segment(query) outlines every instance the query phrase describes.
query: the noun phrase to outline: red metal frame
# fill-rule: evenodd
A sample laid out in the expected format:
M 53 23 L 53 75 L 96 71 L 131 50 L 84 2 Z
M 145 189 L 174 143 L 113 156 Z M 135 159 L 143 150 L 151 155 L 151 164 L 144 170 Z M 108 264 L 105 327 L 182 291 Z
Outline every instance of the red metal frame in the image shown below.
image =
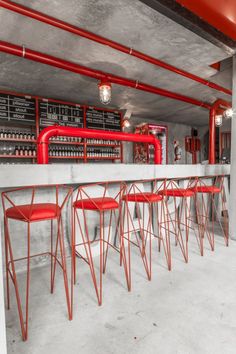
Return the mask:
M 199 178 L 197 178 L 197 183 L 195 188 L 200 187 L 200 190 L 195 189 L 197 198 L 200 199 L 200 203 L 198 203 L 200 206 L 198 216 L 198 221 L 201 226 L 202 242 L 203 242 L 205 233 L 212 251 L 214 251 L 215 247 L 215 221 L 217 220 L 223 234 L 225 245 L 228 246 L 229 244 L 228 216 L 226 205 L 224 190 L 224 175 L 214 176 L 215 177 L 210 176 Z M 218 204 L 220 204 L 222 208 L 223 214 L 223 223 L 222 223 L 220 214 L 218 214 L 217 207 Z M 219 189 L 216 191 L 206 191 L 200 192 L 202 187 L 204 191 L 205 186 L 207 188 L 216 187 Z M 220 196 L 221 202 L 220 200 L 216 201 L 216 195 Z M 205 182 L 210 180 L 210 184 Z M 204 195 L 207 195 L 207 198 L 204 198 Z M 211 183 L 213 179 L 213 184 Z
M 36 51 L 4 41 L 0 41 L 0 51 L 9 54 L 45 64 L 51 66 L 55 67 L 86 76 L 91 77 L 97 80 L 107 80 L 112 83 L 133 88 L 139 90 L 178 100 L 208 109 L 211 108 L 210 104 L 203 102 L 193 98 L 154 86 L 140 82 L 136 80 L 129 79 L 108 73 L 97 70 L 71 62 L 46 54 Z
M 151 144 L 154 146 L 154 164 L 161 164 L 161 145 L 160 141 L 153 136 L 141 136 L 137 134 L 132 134 L 120 132 L 112 132 L 108 131 L 94 130 L 78 128 L 66 127 L 56 126 L 52 126 L 42 130 L 37 140 L 38 147 L 37 152 L 37 160 L 38 164 L 48 164 L 48 146 L 50 142 L 50 138 L 54 136 L 72 136 L 86 138 L 96 138 L 101 139 L 116 140 L 136 142 L 143 142 Z
M 76 282 L 76 258 L 78 257 L 86 262 L 89 266 L 94 287 L 99 305 L 102 305 L 102 286 L 103 274 L 105 274 L 108 254 L 109 247 L 111 247 L 120 254 L 120 265 L 122 265 L 121 256 L 122 258 L 121 247 L 122 223 L 120 223 L 121 211 L 121 202 L 124 189 L 124 183 L 120 181 L 120 188 L 117 194 L 113 197 L 108 196 L 108 189 L 111 183 L 109 182 L 105 182 L 103 183 L 96 183 L 79 187 L 73 204 L 72 213 L 72 262 L 71 291 L 71 307 L 73 312 L 73 293 L 74 285 Z M 88 210 L 99 214 L 99 219 L 100 233 L 99 238 L 92 240 L 89 234 L 88 225 L 86 219 L 86 210 Z M 99 270 L 99 275 L 95 274 L 97 273 L 94 266 L 94 258 L 91 245 L 95 242 L 99 242 L 100 247 Z M 112 225 L 115 226 L 115 234 L 118 235 L 119 243 L 119 247 L 115 244 L 111 243 L 111 229 Z M 89 190 L 86 188 L 97 187 L 103 188 L 100 197 L 94 198 L 91 194 L 91 189 Z M 105 203 L 107 197 L 117 204 L 116 208 L 103 208 L 103 203 Z M 108 234 L 106 239 L 104 232 L 105 222 L 105 213 L 110 213 L 108 225 Z M 76 224 L 78 225 L 80 234 L 82 239 L 82 243 L 76 243 Z M 83 247 L 86 256 L 83 256 L 76 247 Z M 94 207 L 91 209 L 86 209 L 86 202 L 88 202 Z M 78 210 L 81 210 L 82 216 L 78 216 Z M 78 201 L 82 203 L 78 208 L 77 203 Z M 99 205 L 96 198 L 100 199 Z
M 51 275 L 50 279 L 51 287 L 51 294 L 54 290 L 55 277 L 57 262 L 62 269 L 63 273 L 68 315 L 69 319 L 72 320 L 72 313 L 69 292 L 65 250 L 63 229 L 62 216 L 62 210 L 69 198 L 71 197 L 73 189 L 69 187 L 54 185 L 49 186 L 31 186 L 5 191 L 1 193 L 4 216 L 5 246 L 5 255 L 7 300 L 7 308 L 10 309 L 10 287 L 9 280 L 12 279 L 15 291 L 22 335 L 22 338 L 25 342 L 28 338 L 29 306 L 30 282 L 30 262 L 31 258 L 46 255 L 50 255 L 51 265 Z M 51 221 L 51 247 L 50 251 L 38 254 L 31 254 L 30 247 L 30 224 L 47 220 Z M 35 196 L 38 189 L 47 187 L 55 191 L 55 204 L 57 212 L 57 215 L 53 217 L 43 217 L 34 221 L 31 218 L 32 213 L 35 202 Z M 15 221 L 19 221 L 27 223 L 27 256 L 22 258 L 14 259 L 9 230 L 9 218 Z M 20 295 L 15 265 L 16 261 L 27 260 L 26 300 L 25 301 L 25 316 L 23 313 L 22 301 Z M 16 205 L 13 200 L 15 192 L 27 192 L 27 191 L 31 192 L 30 203 L 24 205 L 28 205 L 29 214 L 27 216 L 21 209 L 22 205 Z M 8 206 L 14 208 L 21 215 L 21 219 L 17 218 L 10 218 L 7 214 Z M 53 220 L 57 220 L 57 235 L 54 250 L 53 239 Z M 65 195 L 61 202 L 59 202 L 59 193 L 62 188 L 64 191 Z M 58 258 L 58 249 L 60 250 L 61 258 L 61 262 Z
M 71 33 L 88 39 L 96 42 L 103 45 L 108 46 L 118 51 L 122 52 L 140 59 L 153 65 L 158 66 L 182 76 L 212 88 L 219 91 L 227 94 L 232 95 L 232 91 L 205 79 L 169 64 L 165 62 L 160 60 L 138 51 L 132 48 L 127 47 L 119 43 L 103 37 L 75 26 L 43 13 L 26 7 L 7 0 L 0 0 L 0 6 L 1 6 L 9 10 L 45 23 Z
M 121 236 L 122 252 L 122 260 L 124 264 L 126 278 L 128 289 L 131 292 L 131 245 L 138 247 L 140 254 L 148 280 L 151 280 L 152 274 L 152 236 L 158 239 L 158 250 L 160 251 L 162 243 L 167 264 L 168 270 L 171 270 L 171 255 L 169 234 L 166 232 L 163 233 L 163 229 L 159 220 L 159 214 L 160 216 L 160 220 L 165 219 L 164 205 L 162 197 L 161 199 L 155 201 L 149 198 L 158 194 L 158 190 L 165 184 L 165 180 L 157 189 L 156 181 L 150 180 L 145 180 L 132 183 L 128 188 L 127 186 L 123 196 L 122 215 L 122 230 L 123 232 Z M 140 189 L 140 184 L 153 183 L 155 184 L 151 188 L 151 192 L 145 192 Z M 138 221 L 138 227 L 135 226 L 133 220 L 133 215 L 131 215 L 130 207 L 134 205 L 135 202 L 135 208 Z M 156 230 L 153 230 L 153 217 L 155 214 Z M 131 236 L 133 233 L 134 234 L 134 241 Z M 145 206 L 147 209 L 145 214 Z
M 194 223 L 191 227 L 191 224 L 194 220 L 191 210 L 191 203 L 194 203 L 197 219 L 198 220 L 199 209 L 196 194 L 194 191 L 197 181 L 197 177 L 190 177 L 186 188 L 180 188 L 179 183 L 180 179 L 175 179 L 167 180 L 163 190 L 159 190 L 159 194 L 163 195 L 164 199 L 165 210 L 166 216 L 164 222 L 161 223 L 161 225 L 166 231 L 169 235 L 173 234 L 175 238 L 175 244 L 179 246 L 184 259 L 187 264 L 189 257 L 188 254 L 188 243 L 190 230 L 192 230 L 195 236 L 200 252 L 201 256 L 203 256 L 203 246 L 201 229 L 199 223 L 195 228 Z M 169 209 L 168 202 L 168 198 L 173 198 L 174 206 L 174 212 L 172 215 Z M 190 190 L 194 194 L 189 196 L 186 191 Z M 176 196 L 174 193 L 170 194 L 168 192 L 174 192 L 177 191 L 178 193 Z M 180 204 L 177 202 L 180 201 Z

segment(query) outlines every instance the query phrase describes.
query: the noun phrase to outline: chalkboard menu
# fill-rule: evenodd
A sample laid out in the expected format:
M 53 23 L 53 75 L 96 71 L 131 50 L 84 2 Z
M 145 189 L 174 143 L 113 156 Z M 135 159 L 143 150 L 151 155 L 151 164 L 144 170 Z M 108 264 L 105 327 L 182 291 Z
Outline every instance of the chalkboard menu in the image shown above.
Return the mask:
M 80 127 L 80 128 L 84 127 L 83 112 L 83 107 L 80 107 L 80 105 L 74 105 L 64 104 L 56 102 L 52 102 L 45 100 L 39 100 L 39 116 L 41 126 L 49 126 L 57 124 L 63 126 Z
M 29 96 L 20 96 L 0 93 L 0 120 L 15 121 L 19 121 L 32 124 L 33 122 L 35 125 L 35 99 L 33 99 Z
M 111 131 L 120 131 L 121 129 L 121 117 L 118 111 L 116 111 L 110 112 L 96 109 L 92 107 L 88 107 L 86 111 L 86 127 L 90 129 L 110 130 Z

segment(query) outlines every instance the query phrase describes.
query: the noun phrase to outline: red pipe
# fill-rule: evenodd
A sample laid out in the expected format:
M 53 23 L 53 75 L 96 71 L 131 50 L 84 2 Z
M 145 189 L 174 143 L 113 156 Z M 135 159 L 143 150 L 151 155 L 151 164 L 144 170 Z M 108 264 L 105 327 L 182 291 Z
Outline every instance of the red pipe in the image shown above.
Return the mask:
M 152 64 L 158 66 L 175 73 L 212 88 L 218 91 L 222 92 L 226 94 L 232 95 L 232 91 L 214 83 L 198 76 L 187 72 L 167 63 L 138 51 L 98 35 L 55 18 L 13 2 L 6 0 L 0 0 L 0 6 L 25 16 L 35 19 L 74 34 L 88 39 L 96 42 L 110 47 L 116 50 L 130 55 Z
M 216 135 L 215 118 L 217 111 L 221 110 L 223 114 L 223 110 L 226 109 L 231 108 L 231 103 L 221 99 L 219 99 L 215 101 L 210 110 L 209 127 L 209 164 L 214 164 L 216 163 L 215 154 L 215 143 Z
M 156 94 L 178 100 L 198 106 L 210 109 L 211 107 L 208 103 L 202 102 L 193 98 L 166 90 L 162 89 L 158 87 L 147 84 L 133 80 L 114 75 L 104 72 L 92 69 L 82 65 L 74 63 L 49 55 L 23 47 L 6 42 L 0 40 L 0 52 L 4 52 L 10 54 L 46 64 L 51 66 L 56 67 L 83 75 L 91 77 L 98 80 L 105 80 L 115 84 L 131 87 L 139 90 L 148 92 Z
M 162 150 L 160 141 L 156 137 L 152 135 L 145 135 L 133 134 L 121 132 L 113 132 L 101 130 L 93 130 L 82 128 L 78 128 L 59 126 L 52 126 L 46 128 L 41 131 L 38 137 L 37 142 L 37 164 L 48 164 L 49 159 L 48 152 L 48 146 L 50 142 L 49 140 L 51 137 L 64 136 L 87 138 L 103 139 L 114 140 L 126 141 L 147 143 L 154 146 L 154 164 L 162 164 Z

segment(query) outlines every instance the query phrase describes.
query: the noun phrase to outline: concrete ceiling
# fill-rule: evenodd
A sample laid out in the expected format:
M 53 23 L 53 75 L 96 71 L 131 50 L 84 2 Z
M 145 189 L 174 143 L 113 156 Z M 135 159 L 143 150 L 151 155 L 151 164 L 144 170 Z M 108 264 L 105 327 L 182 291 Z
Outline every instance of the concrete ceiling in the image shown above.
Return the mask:
M 222 71 L 217 74 L 215 70 L 209 67 L 210 64 L 226 59 L 228 55 L 221 49 L 208 42 L 185 28 L 153 10 L 137 0 L 36 0 L 18 0 L 17 2 L 106 37 L 141 51 L 227 87 L 231 89 L 231 60 L 226 60 Z M 218 98 L 230 100 L 230 96 L 223 94 L 204 86 L 119 52 L 30 19 L 1 8 L 0 13 L 0 39 L 46 53 L 91 67 L 161 87 L 172 91 L 177 92 L 211 103 Z M 9 55 L 0 53 L 0 89 L 17 91 L 41 96 L 67 100 L 85 104 L 101 106 L 98 97 L 97 81 L 89 78 Z M 111 108 L 124 110 L 128 109 L 132 111 L 133 116 L 138 117 L 143 121 L 153 118 L 164 121 L 173 121 L 198 126 L 208 124 L 208 110 L 159 96 L 116 85 L 113 85 Z

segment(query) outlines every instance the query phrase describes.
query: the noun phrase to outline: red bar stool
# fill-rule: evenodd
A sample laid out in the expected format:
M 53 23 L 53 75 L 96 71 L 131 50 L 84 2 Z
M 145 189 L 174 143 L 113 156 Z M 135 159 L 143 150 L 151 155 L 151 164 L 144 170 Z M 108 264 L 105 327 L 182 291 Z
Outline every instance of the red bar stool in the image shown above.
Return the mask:
M 224 184 L 224 176 L 218 176 L 214 177 L 203 177 L 198 179 L 196 185 L 193 189 L 197 195 L 199 199 L 200 210 L 199 215 L 199 219 L 202 226 L 201 230 L 203 239 L 205 233 L 207 236 L 207 238 L 212 251 L 214 251 L 215 245 L 215 221 L 217 221 L 220 227 L 224 237 L 225 245 L 228 246 L 229 244 L 228 219 L 223 182 Z M 218 207 L 220 205 L 223 216 L 223 224 L 222 221 L 222 215 L 220 215 L 217 209 L 216 200 L 217 195 L 218 197 Z M 212 185 L 212 180 L 214 181 Z
M 200 227 L 197 221 L 198 219 L 198 206 L 194 189 L 196 182 L 196 178 L 189 180 L 186 188 L 180 188 L 179 184 L 179 180 L 170 180 L 166 182 L 164 189 L 159 191 L 158 194 L 164 197 L 164 201 L 166 213 L 166 219 L 164 225 L 162 221 L 161 225 L 165 228 L 168 234 L 173 234 L 175 238 L 175 244 L 179 246 L 183 256 L 186 263 L 188 262 L 188 249 L 189 233 L 191 229 L 194 232 L 201 255 L 203 255 L 203 242 L 200 230 Z M 194 216 L 191 212 L 191 209 L 194 205 L 196 213 L 196 220 L 194 220 Z M 194 222 L 196 221 L 197 230 L 196 232 Z M 170 198 L 172 198 L 172 203 L 170 202 Z
M 114 197 L 109 197 L 109 191 L 110 183 L 97 183 L 79 187 L 77 193 L 76 198 L 73 204 L 72 229 L 72 278 L 75 285 L 76 279 L 76 258 L 78 257 L 85 261 L 89 266 L 92 279 L 99 305 L 102 305 L 102 277 L 105 272 L 109 247 L 109 246 L 120 253 L 120 245 L 112 244 L 111 240 L 115 233 L 120 238 L 121 229 L 120 216 L 121 200 L 124 186 L 121 183 L 119 189 Z M 95 244 L 98 242 L 99 244 L 97 251 L 99 258 L 99 275 L 97 276 L 95 269 L 95 252 L 96 248 Z M 97 215 L 97 223 L 99 230 L 99 236 L 94 239 L 94 234 L 92 231 L 92 220 L 94 221 Z M 72 298 L 71 302 L 73 305 L 73 284 L 72 287 Z M 92 211 L 92 218 L 89 222 L 89 212 L 91 218 L 91 213 Z M 81 239 L 77 242 L 77 237 Z
M 15 189 L 2 192 L 2 201 L 4 216 L 5 245 L 6 269 L 6 278 L 7 306 L 10 310 L 10 286 L 9 281 L 11 277 L 15 290 L 16 298 L 20 322 L 22 337 L 24 341 L 28 339 L 29 300 L 30 280 L 30 262 L 33 257 L 45 255 L 49 255 L 51 262 L 51 273 L 50 277 L 51 287 L 51 293 L 53 293 L 54 287 L 56 268 L 57 262 L 63 271 L 64 282 L 69 320 L 72 318 L 69 293 L 64 240 L 62 217 L 62 211 L 64 206 L 69 199 L 72 193 L 72 189 L 67 187 L 57 186 L 44 187 L 34 186 Z M 38 254 L 31 254 L 31 224 L 47 220 L 51 222 L 51 247 L 50 251 Z M 27 224 L 27 256 L 14 260 L 12 239 L 9 228 L 10 224 L 9 220 L 23 222 Z M 23 309 L 16 272 L 15 261 L 27 260 L 27 266 L 26 288 L 25 311 L 25 316 L 23 313 Z M 41 194 L 42 188 L 50 191 L 50 198 L 52 190 L 55 193 L 53 202 L 48 203 L 36 202 L 36 198 L 43 199 Z M 20 197 L 22 193 L 29 200 L 29 204 L 15 204 L 14 200 Z M 57 236 L 55 241 L 53 238 L 53 223 L 55 220 L 57 224 Z M 58 248 L 60 251 L 61 261 L 58 257 Z M 64 193 L 63 199 L 58 193 Z
M 160 228 L 159 219 L 165 217 L 163 201 L 163 197 L 159 195 L 155 183 L 153 189 L 151 186 L 151 191 L 144 191 L 144 184 L 156 182 L 152 180 L 153 181 L 141 181 L 134 183 L 128 188 L 123 196 L 124 205 L 122 214 L 123 222 L 122 231 L 123 229 L 122 238 L 122 259 L 124 262 L 128 290 L 131 291 L 131 245 L 138 247 L 148 280 L 151 280 L 152 270 L 152 237 L 158 238 L 159 249 L 162 242 L 169 271 L 171 268 L 171 261 L 170 242 L 168 234 L 163 235 L 163 228 Z M 135 213 L 136 211 L 136 220 L 133 218 Z M 156 230 L 154 230 L 154 226 L 156 226 Z

